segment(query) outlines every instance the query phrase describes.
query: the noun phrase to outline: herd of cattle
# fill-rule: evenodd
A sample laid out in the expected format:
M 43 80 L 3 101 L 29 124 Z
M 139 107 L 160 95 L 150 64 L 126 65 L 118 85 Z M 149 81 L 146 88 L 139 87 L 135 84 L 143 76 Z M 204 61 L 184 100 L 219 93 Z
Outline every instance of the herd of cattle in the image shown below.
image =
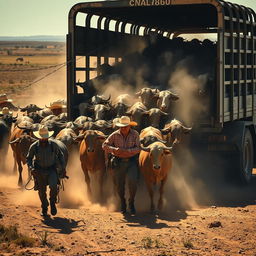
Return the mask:
M 19 107 L 15 117 L 12 113 L 0 115 L 0 161 L 3 163 L 7 153 L 9 144 L 13 152 L 14 162 L 13 172 L 15 172 L 18 166 L 19 175 L 18 184 L 22 186 L 22 172 L 23 166 L 26 162 L 26 156 L 30 146 L 36 139 L 33 135 L 33 131 L 38 130 L 40 124 L 48 127 L 48 129 L 54 131 L 53 139 L 65 145 L 69 153 L 79 151 L 81 166 L 84 173 L 88 193 L 91 195 L 90 174 L 99 173 L 100 188 L 103 189 L 104 177 L 107 167 L 107 158 L 102 148 L 102 144 L 109 134 L 116 130 L 115 123 L 120 116 L 125 115 L 129 115 L 133 121 L 137 122 L 139 126 L 133 127 L 140 133 L 141 149 L 139 157 L 139 167 L 144 176 L 151 200 L 151 209 L 154 209 L 152 184 L 160 183 L 160 198 L 158 202 L 158 208 L 162 207 L 163 188 L 172 164 L 172 156 L 171 152 L 173 145 L 179 143 L 183 134 L 187 133 L 192 129 L 186 127 L 179 121 L 175 119 L 171 120 L 171 107 L 172 102 L 178 100 L 179 96 L 168 90 L 160 91 L 157 89 L 147 88 L 143 88 L 134 95 L 122 94 L 112 101 L 110 95 L 107 100 L 103 95 L 97 95 L 92 97 L 89 103 L 83 103 L 79 105 L 81 115 L 73 121 L 68 121 L 63 107 L 55 108 L 47 107 L 43 109 L 34 104 L 30 104 L 23 108 Z M 137 98 L 137 102 L 131 105 L 131 98 Z

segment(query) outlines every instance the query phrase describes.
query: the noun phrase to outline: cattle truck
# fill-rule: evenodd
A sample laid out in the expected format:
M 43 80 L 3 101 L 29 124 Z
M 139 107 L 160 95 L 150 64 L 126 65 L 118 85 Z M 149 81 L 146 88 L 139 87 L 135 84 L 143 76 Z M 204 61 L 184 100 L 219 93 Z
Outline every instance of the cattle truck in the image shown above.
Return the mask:
M 237 176 L 242 183 L 249 183 L 252 179 L 253 168 L 256 162 L 256 133 L 255 128 L 256 102 L 256 16 L 253 10 L 244 6 L 220 0 L 118 0 L 116 1 L 109 1 L 78 3 L 71 8 L 68 19 L 67 50 L 67 98 L 68 116 L 70 120 L 74 120 L 79 114 L 78 105 L 88 99 L 79 89 L 79 83 L 88 81 L 92 78 L 93 74 L 100 75 L 99 66 L 105 63 L 119 63 L 125 55 L 137 50 L 136 46 L 148 39 L 149 35 L 156 34 L 165 38 L 171 39 L 183 34 L 195 35 L 199 34 L 216 35 L 216 45 L 214 58 L 214 75 L 208 91 L 211 106 L 208 114 L 201 119 L 193 130 L 193 134 L 197 135 L 197 140 L 206 146 L 209 152 L 217 152 L 225 156 L 231 169 Z M 83 74 L 83 82 L 77 78 L 79 74 Z

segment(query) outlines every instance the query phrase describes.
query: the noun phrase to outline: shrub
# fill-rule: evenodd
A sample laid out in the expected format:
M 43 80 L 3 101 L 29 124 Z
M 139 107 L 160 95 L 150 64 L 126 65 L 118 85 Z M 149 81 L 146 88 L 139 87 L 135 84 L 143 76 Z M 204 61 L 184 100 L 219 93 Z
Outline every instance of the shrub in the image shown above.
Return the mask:
M 13 243 L 20 246 L 25 247 L 31 247 L 35 244 L 36 240 L 25 235 L 19 233 L 17 227 L 18 226 L 12 226 L 6 227 L 0 224 L 0 243 L 6 243 L 10 244 Z
M 187 240 L 183 240 L 183 244 L 185 248 L 189 249 L 193 249 L 194 247 L 193 242 L 192 244 L 191 240 L 185 239 Z

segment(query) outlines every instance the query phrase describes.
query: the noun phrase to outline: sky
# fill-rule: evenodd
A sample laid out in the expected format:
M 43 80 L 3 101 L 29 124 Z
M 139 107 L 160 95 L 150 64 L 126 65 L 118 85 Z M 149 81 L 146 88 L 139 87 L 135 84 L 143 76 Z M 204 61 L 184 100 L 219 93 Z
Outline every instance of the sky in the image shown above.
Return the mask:
M 22 36 L 45 35 L 63 35 L 67 34 L 68 26 L 68 13 L 71 7 L 75 4 L 84 1 L 72 0 L 0 0 L 0 36 Z M 256 0 L 229 0 L 231 2 L 244 5 L 250 7 L 256 11 Z

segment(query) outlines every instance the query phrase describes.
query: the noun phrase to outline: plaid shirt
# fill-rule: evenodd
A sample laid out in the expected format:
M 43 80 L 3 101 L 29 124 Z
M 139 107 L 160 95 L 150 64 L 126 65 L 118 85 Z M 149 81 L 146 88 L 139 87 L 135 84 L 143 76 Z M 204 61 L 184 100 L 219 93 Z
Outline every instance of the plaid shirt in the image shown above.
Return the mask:
M 140 144 L 139 133 L 131 128 L 126 138 L 121 134 L 120 129 L 111 134 L 102 145 L 103 150 L 107 153 L 111 153 L 116 156 L 123 158 L 128 158 L 133 156 L 139 153 L 140 151 Z M 122 152 L 115 152 L 118 148 L 122 150 Z

